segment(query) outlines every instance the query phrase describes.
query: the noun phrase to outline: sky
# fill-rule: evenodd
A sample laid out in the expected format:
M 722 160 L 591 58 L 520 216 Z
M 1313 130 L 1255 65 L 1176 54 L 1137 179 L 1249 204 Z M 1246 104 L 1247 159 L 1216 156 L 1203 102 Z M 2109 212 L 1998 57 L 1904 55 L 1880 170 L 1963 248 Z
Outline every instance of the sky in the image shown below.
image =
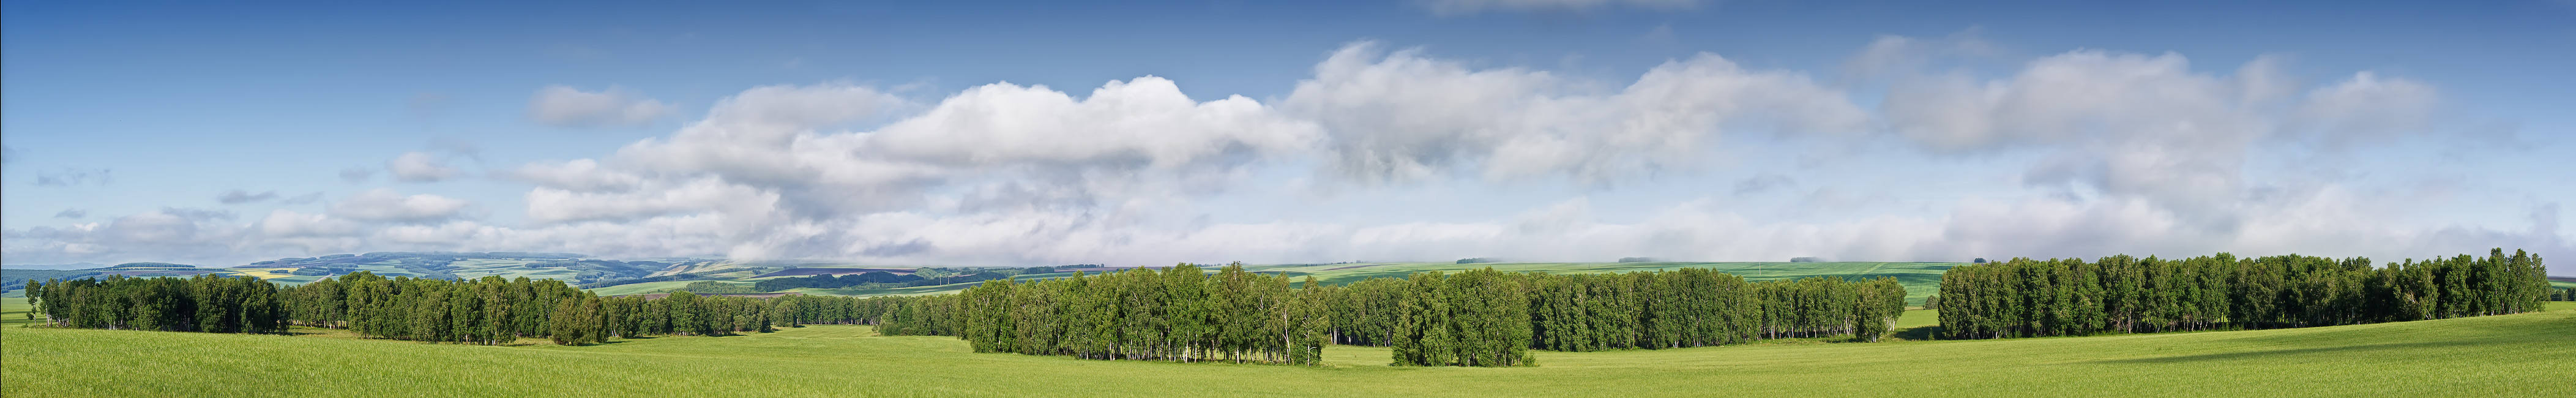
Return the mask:
M 1444 261 L 1477 256 L 1529 261 L 1607 261 L 1627 256 L 1686 261 L 1770 261 L 1809 256 L 1852 261 L 1961 261 L 1973 258 L 2308 254 L 2390 261 L 2514 249 L 2576 257 L 2576 232 L 2561 226 L 2576 195 L 2576 111 L 2576 2 L 2162 2 L 2125 4 L 1607 0 L 1415 0 L 1352 2 L 1010 2 L 682 4 L 647 3 L 259 4 L 0 2 L 0 260 L 10 265 L 158 261 L 225 266 L 275 258 L 378 251 L 553 251 L 617 258 L 831 259 L 890 266 Z M 2576 276 L 2576 260 L 2562 260 L 2551 273 Z

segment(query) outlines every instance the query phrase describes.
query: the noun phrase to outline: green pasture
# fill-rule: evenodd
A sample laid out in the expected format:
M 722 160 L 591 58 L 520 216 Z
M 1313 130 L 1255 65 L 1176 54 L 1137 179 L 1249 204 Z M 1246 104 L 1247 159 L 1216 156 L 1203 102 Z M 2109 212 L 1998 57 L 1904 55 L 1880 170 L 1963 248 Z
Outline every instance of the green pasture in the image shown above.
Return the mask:
M 650 282 L 611 286 L 586 290 L 595 294 L 603 296 L 610 296 L 655 293 L 660 293 L 675 289 L 679 289 L 691 283 L 700 282 L 689 280 L 667 281 Z
M 1539 366 L 1520 368 L 1410 368 L 1386 366 L 1387 349 L 1332 346 L 1326 367 L 1081 360 L 1061 357 L 971 353 L 964 342 L 948 337 L 879 337 L 863 326 L 815 326 L 747 336 L 643 338 L 596 346 L 474 346 L 359 339 L 330 335 L 249 335 L 22 328 L 23 300 L 11 300 L 0 333 L 0 395 L 17 396 L 1401 396 L 1579 395 L 1584 396 L 2313 396 L 2568 396 L 2576 363 L 2576 306 L 2555 302 L 2550 312 L 2459 319 L 2297 329 L 1996 340 L 1841 343 L 1798 341 L 1675 350 L 1537 353 Z M 1930 319 L 1910 312 L 1909 323 Z

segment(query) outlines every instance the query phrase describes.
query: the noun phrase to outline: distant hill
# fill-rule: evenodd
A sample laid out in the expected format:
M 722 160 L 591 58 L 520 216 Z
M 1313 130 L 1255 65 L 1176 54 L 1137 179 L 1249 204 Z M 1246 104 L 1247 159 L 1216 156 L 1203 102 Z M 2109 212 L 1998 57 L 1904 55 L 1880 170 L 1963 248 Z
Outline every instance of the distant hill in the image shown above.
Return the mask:
M 61 264 L 14 264 L 0 265 L 0 269 L 35 270 L 68 270 L 100 268 L 105 266 L 101 264 L 84 262 L 79 263 Z
M 27 281 L 32 280 L 72 279 L 116 275 L 143 277 L 187 277 L 201 274 L 238 275 L 242 273 L 215 268 L 203 268 L 192 265 L 154 262 L 137 262 L 85 269 L 63 270 L 0 268 L 0 292 L 9 292 L 12 297 L 16 297 L 15 291 L 24 289 Z
M 528 252 L 373 252 L 361 254 L 337 254 L 314 257 L 276 259 L 228 268 L 264 278 L 287 283 L 302 283 L 331 276 L 366 271 L 381 275 L 449 279 L 474 279 L 492 276 L 507 278 L 556 279 L 576 284 L 607 280 L 644 277 L 670 268 L 674 263 L 658 261 L 631 261 L 596 259 L 581 254 Z

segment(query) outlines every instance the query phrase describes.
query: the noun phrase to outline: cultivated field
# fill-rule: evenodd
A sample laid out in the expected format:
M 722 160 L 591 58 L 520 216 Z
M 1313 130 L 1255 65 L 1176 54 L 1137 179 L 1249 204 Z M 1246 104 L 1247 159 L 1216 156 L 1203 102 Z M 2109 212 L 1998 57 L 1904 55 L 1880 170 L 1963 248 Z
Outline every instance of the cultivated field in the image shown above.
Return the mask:
M 1579 353 L 1539 352 L 1537 368 L 1388 367 L 1386 349 L 1338 346 L 1327 349 L 1328 367 L 1079 360 L 1061 357 L 969 353 L 966 343 L 949 337 L 881 337 L 862 326 L 816 326 L 748 336 L 652 338 L 581 347 L 538 345 L 507 347 L 448 345 L 313 335 L 277 336 L 0 327 L 0 395 L 13 396 L 616 396 L 730 395 L 751 396 L 1161 396 L 1278 396 L 1677 395 L 1832 396 L 2365 395 L 2566 396 L 2575 390 L 2576 304 L 2558 302 L 2546 313 L 2298 329 L 2001 340 L 1862 343 L 1781 342 L 1712 348 Z M 22 322 L 23 300 L 11 300 L 1 319 Z M 1914 311 L 1903 321 L 1928 324 L 1928 312 Z

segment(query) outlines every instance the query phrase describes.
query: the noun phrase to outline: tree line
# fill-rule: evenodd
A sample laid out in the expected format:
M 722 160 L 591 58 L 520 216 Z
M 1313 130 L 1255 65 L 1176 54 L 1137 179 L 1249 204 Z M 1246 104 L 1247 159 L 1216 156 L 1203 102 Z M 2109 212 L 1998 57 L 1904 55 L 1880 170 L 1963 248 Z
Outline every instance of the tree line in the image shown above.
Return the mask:
M 1096 275 L 1077 273 L 1070 277 L 1024 282 L 998 278 L 952 295 L 911 298 L 887 313 L 880 333 L 892 335 L 946 335 L 964 338 L 976 352 L 1004 352 L 1037 355 L 1063 355 L 1092 359 L 1156 360 L 1185 362 L 1212 361 L 1319 364 L 1325 318 L 1318 298 L 1292 289 L 1286 276 L 1253 274 L 1234 264 L 1211 274 L 1187 264 L 1163 270 L 1140 268 Z
M 558 344 L 576 345 L 652 335 L 718 335 L 766 331 L 805 324 L 875 324 L 902 299 L 798 296 L 767 298 L 704 296 L 679 291 L 657 299 L 641 296 L 601 297 L 554 280 L 506 279 L 495 276 L 474 280 L 397 277 L 389 278 L 363 271 L 286 288 L 251 277 L 133 278 L 120 276 L 29 283 L 31 304 L 53 325 L 80 328 L 259 333 L 277 333 L 289 325 L 352 330 L 364 337 L 469 344 L 508 344 L 523 338 L 547 338 Z
M 1415 366 L 1525 366 L 1533 364 L 1528 349 L 1575 351 L 1693 347 L 1738 343 L 1757 339 L 1848 336 L 1873 342 L 1885 334 L 1904 307 L 1905 290 L 1892 277 L 1860 282 L 1831 277 L 1755 282 L 1705 269 L 1615 274 L 1558 275 L 1539 273 L 1505 273 L 1489 269 L 1453 273 L 1430 271 L 1399 278 L 1371 278 L 1343 286 L 1320 286 L 1311 277 L 1297 285 L 1284 275 L 1259 275 L 1232 264 L 1209 273 L 1189 263 L 1163 269 L 1143 268 L 1030 282 L 994 280 L 955 295 L 918 297 L 890 303 L 879 332 L 891 335 L 947 335 L 966 339 L 976 351 L 1069 356 L 1092 359 L 1219 361 L 1315 364 L 1325 343 L 1394 347 L 1391 364 Z
M 2124 255 L 2105 257 L 2089 263 L 2079 259 L 2032 260 L 2025 258 L 1952 268 L 1944 274 L 1938 295 L 1926 304 L 1939 309 L 1943 337 L 1959 339 L 2081 335 L 2114 332 L 2287 328 L 2433 319 L 2539 311 L 2547 289 L 2541 257 L 2517 250 L 2510 256 L 2496 248 L 2484 259 L 2467 255 L 2422 261 L 2410 260 L 2376 268 L 2368 258 L 2333 259 L 2299 255 L 2241 258 L 2226 253 L 2185 259 L 2136 258 Z
M 33 309 L 27 316 L 31 319 L 44 313 L 45 323 L 56 326 L 80 328 L 229 333 L 272 333 L 284 330 L 285 316 L 277 298 L 281 291 L 273 285 L 252 277 L 221 277 L 201 274 L 190 278 L 112 276 L 47 282 L 26 281 L 26 296 Z

